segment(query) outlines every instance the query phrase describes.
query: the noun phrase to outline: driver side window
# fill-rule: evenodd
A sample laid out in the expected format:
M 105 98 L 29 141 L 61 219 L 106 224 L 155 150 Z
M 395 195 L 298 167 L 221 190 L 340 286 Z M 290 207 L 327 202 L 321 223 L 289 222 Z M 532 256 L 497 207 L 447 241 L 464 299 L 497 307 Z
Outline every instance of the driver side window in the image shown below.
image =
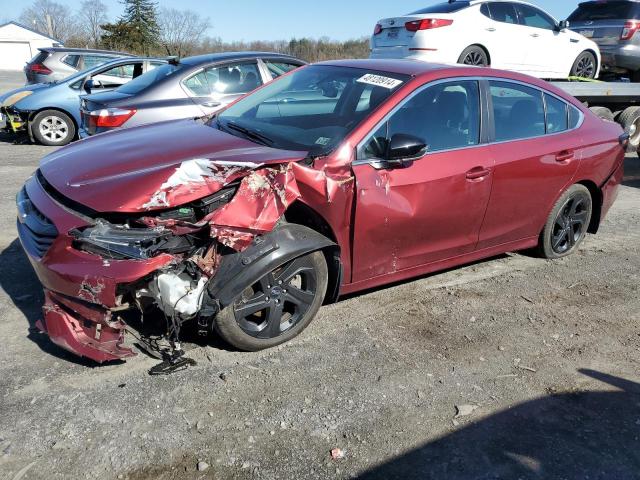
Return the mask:
M 480 103 L 479 86 L 477 81 L 462 80 L 439 84 L 426 88 L 405 102 L 369 139 L 360 152 L 360 159 L 384 159 L 390 140 L 397 134 L 410 135 L 422 140 L 430 152 L 469 147 L 479 143 L 480 131 Z

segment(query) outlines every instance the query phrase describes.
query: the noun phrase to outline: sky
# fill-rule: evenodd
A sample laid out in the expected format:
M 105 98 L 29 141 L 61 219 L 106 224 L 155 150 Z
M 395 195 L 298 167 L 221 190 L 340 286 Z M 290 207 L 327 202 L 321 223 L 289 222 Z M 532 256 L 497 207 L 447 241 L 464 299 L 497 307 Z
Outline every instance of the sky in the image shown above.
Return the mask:
M 393 16 L 399 16 L 442 1 L 438 0 L 275 0 L 268 1 L 261 0 L 156 0 L 160 7 L 193 10 L 203 17 L 209 17 L 212 25 L 208 35 L 214 37 L 220 37 L 226 41 L 276 40 L 305 37 L 328 37 L 339 40 L 369 36 L 378 19 Z M 560 20 L 566 18 L 577 6 L 578 0 L 530 0 Z M 6 20 L 17 19 L 25 6 L 30 4 L 32 0 L 0 0 L 0 18 Z M 122 6 L 118 0 L 102 0 L 109 8 L 110 17 L 117 18 L 122 12 Z M 76 12 L 82 0 L 56 0 Z

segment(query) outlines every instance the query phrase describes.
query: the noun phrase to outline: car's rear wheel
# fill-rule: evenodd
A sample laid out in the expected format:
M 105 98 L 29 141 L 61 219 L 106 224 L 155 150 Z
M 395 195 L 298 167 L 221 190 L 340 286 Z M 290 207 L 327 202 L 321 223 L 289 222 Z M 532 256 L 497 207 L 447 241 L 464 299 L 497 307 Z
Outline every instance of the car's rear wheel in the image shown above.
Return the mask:
M 33 137 L 41 144 L 51 146 L 60 146 L 68 144 L 75 138 L 76 132 L 76 128 L 72 119 L 66 114 L 57 110 L 46 110 L 37 114 L 30 123 L 30 126 Z
M 488 56 L 485 50 L 478 46 L 470 46 L 463 51 L 458 60 L 459 65 L 460 64 L 476 66 L 481 66 L 485 67 L 489 65 L 489 61 Z
M 575 61 L 570 72 L 570 76 L 591 79 L 595 78 L 597 70 L 597 63 L 595 55 L 590 52 L 586 51 L 581 53 Z
M 310 324 L 323 302 L 328 284 L 328 271 L 326 261 L 322 252 L 314 252 L 297 258 L 270 272 L 253 285 L 248 286 L 242 294 L 233 303 L 220 311 L 214 322 L 214 328 L 224 340 L 238 349 L 248 351 L 257 351 L 273 347 L 286 342 L 298 335 Z
M 540 254 L 545 258 L 552 259 L 560 258 L 571 254 L 577 250 L 584 239 L 590 224 L 593 210 L 592 197 L 587 187 L 577 183 L 567 190 L 559 199 L 552 210 L 542 232 L 538 249 Z

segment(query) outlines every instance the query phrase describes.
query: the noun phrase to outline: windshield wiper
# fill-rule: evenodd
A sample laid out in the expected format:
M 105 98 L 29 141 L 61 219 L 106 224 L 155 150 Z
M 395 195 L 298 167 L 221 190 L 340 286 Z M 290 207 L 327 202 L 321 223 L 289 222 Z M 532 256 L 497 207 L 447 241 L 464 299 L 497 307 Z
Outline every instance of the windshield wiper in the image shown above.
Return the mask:
M 222 124 L 218 119 L 218 125 L 222 127 L 226 127 L 227 129 L 231 129 L 241 133 L 247 137 L 264 145 L 269 146 L 273 145 L 274 141 L 270 138 L 258 132 L 249 129 L 232 122 L 227 122 L 226 124 Z

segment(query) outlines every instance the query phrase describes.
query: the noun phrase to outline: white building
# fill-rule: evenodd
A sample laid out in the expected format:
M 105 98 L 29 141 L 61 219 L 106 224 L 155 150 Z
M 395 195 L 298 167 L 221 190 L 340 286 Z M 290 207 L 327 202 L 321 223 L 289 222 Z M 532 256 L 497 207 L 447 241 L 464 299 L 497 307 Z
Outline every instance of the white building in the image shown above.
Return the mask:
M 60 42 L 25 26 L 16 22 L 13 21 L 0 25 L 0 70 L 22 70 L 25 64 L 38 53 L 38 48 L 48 47 L 61 46 Z

